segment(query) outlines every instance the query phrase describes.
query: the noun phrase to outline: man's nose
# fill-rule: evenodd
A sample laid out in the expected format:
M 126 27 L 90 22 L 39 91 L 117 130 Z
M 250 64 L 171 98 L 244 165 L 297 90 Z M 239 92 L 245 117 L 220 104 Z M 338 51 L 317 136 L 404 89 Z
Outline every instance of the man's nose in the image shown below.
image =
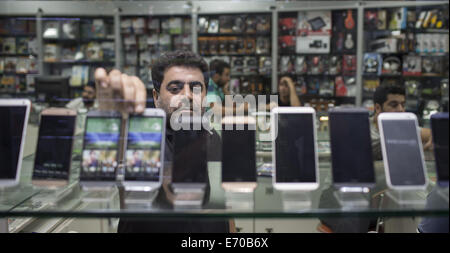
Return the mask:
M 193 98 L 193 94 L 190 88 L 189 84 L 184 84 L 183 89 L 183 95 L 184 93 L 186 97 L 190 100 L 194 99 Z
M 397 111 L 400 112 L 405 112 L 405 106 L 401 104 L 400 103 L 397 107 Z

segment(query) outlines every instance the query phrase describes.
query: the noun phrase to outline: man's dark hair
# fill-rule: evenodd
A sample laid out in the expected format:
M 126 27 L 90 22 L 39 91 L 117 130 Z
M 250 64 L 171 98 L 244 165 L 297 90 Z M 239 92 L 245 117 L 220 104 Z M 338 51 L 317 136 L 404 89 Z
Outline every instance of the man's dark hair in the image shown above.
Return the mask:
M 176 66 L 199 69 L 203 74 L 206 88 L 208 88 L 209 78 L 209 70 L 208 65 L 204 59 L 200 56 L 190 51 L 182 50 L 176 50 L 178 51 L 168 52 L 163 54 L 152 67 L 152 81 L 155 89 L 159 92 L 164 76 L 165 72 L 170 68 Z
M 86 85 L 87 86 L 93 88 L 95 90 L 96 89 L 95 82 L 93 81 L 88 81 Z
M 383 105 L 387 100 L 388 95 L 391 94 L 397 95 L 401 95 L 405 96 L 406 92 L 404 87 L 397 85 L 380 85 L 376 90 L 373 97 L 374 103 L 374 104 L 378 104 Z
M 230 65 L 224 61 L 219 59 L 215 59 L 210 62 L 210 68 L 211 76 L 212 76 L 216 73 L 220 75 L 222 75 L 223 71 L 227 68 L 230 69 Z

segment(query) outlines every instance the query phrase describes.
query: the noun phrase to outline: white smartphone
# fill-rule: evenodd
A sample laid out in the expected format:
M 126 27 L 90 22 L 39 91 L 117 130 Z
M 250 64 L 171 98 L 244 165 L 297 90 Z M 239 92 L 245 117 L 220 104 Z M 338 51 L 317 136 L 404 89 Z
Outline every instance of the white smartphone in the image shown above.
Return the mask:
M 157 189 L 161 186 L 163 177 L 165 139 L 166 115 L 163 110 L 155 108 L 156 109 L 146 109 L 142 115 L 130 115 L 126 124 L 125 151 L 125 171 L 123 184 L 126 190 L 139 189 L 143 189 L 149 191 Z
M 120 138 L 122 125 L 122 118 L 121 113 L 114 111 L 91 111 L 87 113 L 83 145 L 80 179 L 80 184 L 85 188 L 101 188 L 114 187 L 116 184 L 117 170 L 120 157 L 119 155 L 122 151 Z
M 274 169 L 273 184 L 275 189 L 282 190 L 316 190 L 319 186 L 319 180 L 316 126 L 316 121 L 315 110 L 311 107 L 277 107 L 271 111 L 272 153 L 274 164 Z
M 256 152 L 255 148 L 256 142 L 255 138 L 256 126 L 256 120 L 252 117 L 236 116 L 238 117 L 227 116 L 222 119 L 222 186 L 226 191 L 235 192 L 251 192 L 256 188 L 257 184 L 256 159 Z
M 0 128 L 0 186 L 5 187 L 11 187 L 19 184 L 23 151 L 31 103 L 28 99 L 0 99 L 0 120 L 1 118 Z
M 61 187 L 67 185 L 69 180 L 72 158 L 73 137 L 75 130 L 77 112 L 74 110 L 63 108 L 48 108 L 42 111 L 41 116 L 34 166 L 32 178 L 32 184 L 37 186 L 50 187 Z
M 427 182 L 426 170 L 420 132 L 416 115 L 412 113 L 381 113 L 378 117 L 378 124 L 385 171 L 387 184 L 390 188 L 398 190 L 414 190 L 425 189 Z

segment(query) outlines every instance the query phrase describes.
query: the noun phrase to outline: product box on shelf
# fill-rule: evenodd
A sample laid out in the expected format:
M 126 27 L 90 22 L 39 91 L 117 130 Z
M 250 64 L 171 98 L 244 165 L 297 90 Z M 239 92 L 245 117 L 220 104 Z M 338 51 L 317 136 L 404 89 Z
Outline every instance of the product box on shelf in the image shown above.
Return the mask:
M 365 53 L 364 56 L 363 60 L 364 66 L 364 73 L 367 74 L 375 74 L 377 75 L 381 73 L 381 64 L 382 62 L 381 55 L 377 53 Z
M 423 59 L 419 56 L 407 55 L 403 57 L 403 75 L 406 76 L 420 76 L 422 73 L 422 66 L 421 60 Z

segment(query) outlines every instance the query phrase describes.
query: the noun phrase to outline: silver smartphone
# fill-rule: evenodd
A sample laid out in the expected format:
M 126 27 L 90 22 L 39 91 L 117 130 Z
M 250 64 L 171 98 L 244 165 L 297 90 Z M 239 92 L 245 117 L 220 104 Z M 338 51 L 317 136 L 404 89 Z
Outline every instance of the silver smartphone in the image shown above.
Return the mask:
M 158 188 L 162 185 L 164 162 L 165 134 L 166 122 L 166 115 L 164 111 L 160 109 L 146 109 L 142 115 L 130 115 L 126 124 L 125 155 L 125 171 L 123 184 L 126 190 L 141 190 L 150 191 Z
M 28 99 L 0 99 L 0 118 L 1 119 L 0 128 L 0 186 L 5 187 L 10 187 L 19 184 L 23 151 L 31 103 Z
M 252 192 L 257 186 L 256 157 L 255 145 L 256 145 L 255 135 L 256 129 L 256 122 L 254 118 L 242 116 L 232 117 L 228 116 L 223 118 L 222 123 L 222 186 L 226 191 L 235 192 Z
M 318 164 L 316 121 L 315 110 L 311 107 L 279 107 L 272 109 L 271 114 L 272 151 L 272 155 L 274 163 L 274 169 L 273 184 L 275 189 L 280 190 L 313 190 L 319 188 L 319 177 Z
M 64 186 L 68 184 L 71 168 L 73 140 L 76 123 L 76 111 L 64 108 L 48 108 L 42 111 L 41 115 L 37 146 L 35 155 L 35 159 L 32 180 L 32 185 L 47 187 L 47 188 L 60 187 Z
M 378 125 L 380 133 L 380 138 L 383 158 L 387 184 L 390 188 L 398 190 L 418 190 L 425 189 L 427 182 L 426 170 L 420 132 L 416 115 L 412 113 L 381 113 L 378 117 Z
M 368 109 L 360 108 L 334 108 L 329 111 L 329 129 L 331 149 L 333 184 L 338 187 L 373 187 L 375 184 L 375 172 L 373 163 L 371 139 L 370 134 L 370 122 Z
M 116 179 L 121 149 L 121 139 L 120 141 L 121 131 L 122 117 L 120 113 L 116 111 L 89 111 L 86 118 L 85 131 L 83 141 L 82 161 L 81 164 L 80 183 L 84 188 L 111 187 L 116 186 Z

